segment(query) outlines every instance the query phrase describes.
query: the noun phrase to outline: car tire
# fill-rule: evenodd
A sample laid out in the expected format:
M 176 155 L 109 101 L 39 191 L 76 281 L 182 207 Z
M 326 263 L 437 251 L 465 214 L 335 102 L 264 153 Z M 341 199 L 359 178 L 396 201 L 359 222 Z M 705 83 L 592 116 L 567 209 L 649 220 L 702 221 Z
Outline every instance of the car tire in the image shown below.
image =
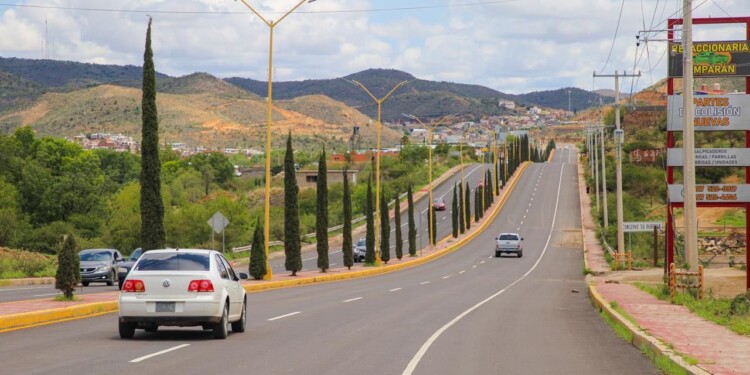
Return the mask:
M 83 281 L 82 284 L 82 286 L 86 287 L 89 286 L 89 282 L 87 281 Z
M 495 257 L 500 257 L 501 255 L 501 253 L 496 251 L 495 253 Z
M 520 258 L 523 256 L 523 252 L 521 251 L 520 250 L 517 254 L 517 257 Z
M 120 338 L 125 339 L 132 339 L 134 336 L 136 325 L 133 323 L 129 323 L 119 322 L 118 325 L 119 332 Z
M 223 313 L 220 322 L 216 323 L 213 327 L 213 335 L 214 339 L 225 339 L 228 335 L 228 315 L 229 305 L 228 301 L 225 305 Z
M 114 285 L 114 281 L 116 278 L 116 272 L 113 270 L 112 270 L 109 278 L 106 282 L 107 287 L 108 286 L 112 286 Z
M 246 327 L 246 299 L 243 303 L 242 309 L 241 316 L 239 320 L 235 322 L 232 322 L 231 325 L 232 332 L 240 333 L 245 331 Z

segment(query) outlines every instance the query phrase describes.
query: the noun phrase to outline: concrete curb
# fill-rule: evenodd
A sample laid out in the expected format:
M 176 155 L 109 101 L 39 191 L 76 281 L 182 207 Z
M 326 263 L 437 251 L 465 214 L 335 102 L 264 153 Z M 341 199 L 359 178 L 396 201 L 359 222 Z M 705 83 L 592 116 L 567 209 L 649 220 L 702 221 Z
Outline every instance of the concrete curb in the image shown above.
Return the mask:
M 13 314 L 5 316 L 0 316 L 0 332 L 3 332 L 36 326 L 60 322 L 99 315 L 116 311 L 118 310 L 118 301 L 111 301 L 109 302 L 97 302 L 67 307 L 24 313 Z
M 688 373 L 694 375 L 708 375 L 710 373 L 699 367 L 688 363 L 677 353 L 670 349 L 659 339 L 647 333 L 642 329 L 618 313 L 615 309 L 611 307 L 610 303 L 601 296 L 594 285 L 587 276 L 586 280 L 588 284 L 588 292 L 593 305 L 600 311 L 604 313 L 614 321 L 627 329 L 632 335 L 632 341 L 629 343 L 640 350 L 645 348 L 656 354 L 667 358 L 675 364 L 681 367 Z
M 508 185 L 502 196 L 493 206 L 492 211 L 485 216 L 477 228 L 446 248 L 424 256 L 400 264 L 386 265 L 376 268 L 339 274 L 322 275 L 310 277 L 302 277 L 298 279 L 261 283 L 253 285 L 245 285 L 244 289 L 250 293 L 290 287 L 379 275 L 413 267 L 433 260 L 455 251 L 484 231 L 498 214 L 529 164 L 525 161 L 519 169 L 518 174 Z M 15 330 L 88 317 L 114 312 L 118 310 L 118 301 L 110 301 L 106 302 L 98 302 L 54 309 L 0 316 L 0 332 Z M 439 242 L 448 241 L 451 237 L 447 237 Z
M 55 284 L 55 277 L 41 277 L 39 278 L 32 278 L 10 279 L 6 279 L 0 280 L 0 286 L 19 286 L 38 285 Z

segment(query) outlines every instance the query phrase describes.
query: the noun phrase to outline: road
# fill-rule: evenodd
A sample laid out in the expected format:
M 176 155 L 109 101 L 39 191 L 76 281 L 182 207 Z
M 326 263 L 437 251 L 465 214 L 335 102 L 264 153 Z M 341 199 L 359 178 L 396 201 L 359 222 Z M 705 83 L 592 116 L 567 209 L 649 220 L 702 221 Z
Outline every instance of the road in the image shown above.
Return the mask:
M 210 334 L 196 329 L 172 329 L 167 327 L 152 335 L 138 330 L 134 340 L 118 339 L 116 314 L 0 334 L 0 357 L 4 372 L 30 374 L 78 374 L 83 370 L 89 373 L 130 374 L 225 372 L 229 373 L 386 374 L 654 374 L 660 373 L 634 347 L 618 338 L 590 305 L 582 272 L 582 251 L 580 247 L 580 215 L 574 150 L 559 149 L 553 163 L 531 164 L 491 227 L 459 250 L 420 266 L 380 276 L 249 294 L 248 332 L 230 335 L 226 341 L 212 340 Z M 493 257 L 494 233 L 517 230 L 524 236 L 524 257 Z
M 0 287 L 0 303 L 13 301 L 50 298 L 61 293 L 52 285 L 40 285 L 36 286 L 16 286 Z M 437 213 L 437 227 L 438 238 L 443 238 L 451 234 L 451 209 L 454 178 L 460 181 L 460 173 L 433 188 L 433 194 L 434 198 L 445 198 L 448 210 Z M 427 215 L 428 201 L 426 197 L 415 202 L 415 212 L 421 213 L 420 217 L 415 219 L 419 229 L 417 235 L 417 248 L 427 246 L 428 237 L 427 230 Z M 465 181 L 469 182 L 470 186 L 476 186 L 477 182 L 482 179 L 485 168 L 493 168 L 487 164 L 483 169 L 481 164 L 466 165 L 464 172 Z M 93 283 L 88 287 L 79 288 L 76 294 L 83 294 L 109 292 L 118 291 L 118 286 L 107 287 L 104 283 Z M 340 247 L 332 247 L 329 253 L 329 263 L 332 268 L 343 266 L 343 260 Z M 315 269 L 317 265 L 317 255 L 314 251 L 303 253 L 303 270 Z M 280 259 L 274 259 L 270 261 L 271 266 L 274 273 L 285 273 L 284 264 L 284 257 Z M 407 230 L 408 217 L 405 212 L 401 219 L 403 240 L 408 241 Z M 391 257 L 395 258 L 395 234 L 394 221 L 391 219 Z M 404 254 L 408 252 L 408 244 L 404 245 Z M 404 202 L 401 207 L 406 207 Z M 472 212 L 474 207 L 472 202 Z M 355 243 L 358 238 L 354 238 Z

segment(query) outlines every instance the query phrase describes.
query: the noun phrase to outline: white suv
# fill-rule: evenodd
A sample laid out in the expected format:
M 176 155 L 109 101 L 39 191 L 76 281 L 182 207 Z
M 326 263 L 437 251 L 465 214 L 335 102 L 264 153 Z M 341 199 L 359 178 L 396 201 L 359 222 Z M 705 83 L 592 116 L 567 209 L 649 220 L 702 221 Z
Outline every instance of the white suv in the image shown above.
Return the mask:
M 201 326 L 205 329 L 213 330 L 214 338 L 223 339 L 227 337 L 230 323 L 233 332 L 244 332 L 246 324 L 246 313 L 247 305 L 245 291 L 240 282 L 241 279 L 247 279 L 248 275 L 244 273 L 237 274 L 221 253 L 213 250 L 179 249 L 167 249 L 146 251 L 137 261 L 124 281 L 119 298 L 119 333 L 121 338 L 132 338 L 136 329 L 143 329 L 149 332 L 156 332 L 159 326 Z

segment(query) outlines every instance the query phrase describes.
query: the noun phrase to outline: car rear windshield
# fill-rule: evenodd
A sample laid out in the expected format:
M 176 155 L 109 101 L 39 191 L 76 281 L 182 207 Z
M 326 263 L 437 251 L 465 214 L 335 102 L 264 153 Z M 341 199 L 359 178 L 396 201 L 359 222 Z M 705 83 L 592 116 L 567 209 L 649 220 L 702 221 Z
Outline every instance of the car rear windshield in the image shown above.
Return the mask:
M 142 255 L 135 269 L 145 271 L 208 271 L 210 268 L 210 261 L 209 254 L 180 252 L 158 253 L 153 253 L 147 252 Z
M 499 240 L 518 240 L 518 236 L 517 235 L 509 234 L 504 234 L 499 236 Z

